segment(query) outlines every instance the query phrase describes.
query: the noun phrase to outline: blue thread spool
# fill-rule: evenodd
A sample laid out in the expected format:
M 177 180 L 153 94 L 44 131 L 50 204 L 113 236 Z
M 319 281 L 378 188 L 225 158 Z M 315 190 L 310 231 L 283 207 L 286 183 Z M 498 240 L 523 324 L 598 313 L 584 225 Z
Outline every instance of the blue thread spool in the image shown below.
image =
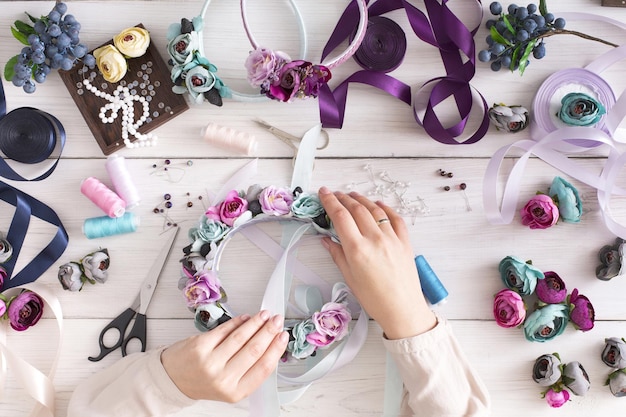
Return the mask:
M 422 290 L 429 303 L 434 306 L 436 305 L 445 303 L 446 298 L 450 295 L 424 257 L 421 255 L 415 256 L 415 263 L 417 268 Z
M 86 219 L 83 225 L 83 232 L 88 239 L 91 239 L 133 232 L 136 230 L 140 223 L 140 219 L 131 212 L 127 212 L 122 216 L 117 218 L 113 218 L 106 216 L 91 218 Z

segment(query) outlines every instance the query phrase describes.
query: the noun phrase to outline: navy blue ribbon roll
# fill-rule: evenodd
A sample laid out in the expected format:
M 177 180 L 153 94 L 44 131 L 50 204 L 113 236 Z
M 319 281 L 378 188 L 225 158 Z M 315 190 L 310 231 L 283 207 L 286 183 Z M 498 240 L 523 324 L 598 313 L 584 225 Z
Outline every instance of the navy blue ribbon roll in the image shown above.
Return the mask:
M 0 292 L 33 282 L 37 279 L 51 266 L 56 262 L 65 250 L 68 244 L 68 235 L 58 215 L 47 205 L 27 194 L 5 183 L 0 180 L 0 199 L 16 207 L 6 239 L 12 245 L 13 251 L 12 257 L 2 265 L 7 272 L 9 279 L 5 280 Z M 32 215 L 57 227 L 55 235 L 45 247 L 26 265 L 13 277 L 13 272 L 23 244 Z
M 14 181 L 38 181 L 46 178 L 51 175 L 58 163 L 65 141 L 65 130 L 57 118 L 43 111 L 29 107 L 21 107 L 6 114 L 6 100 L 2 83 L 0 81 L 0 150 L 5 157 L 26 164 L 38 164 L 50 158 L 57 149 L 58 153 L 55 162 L 40 175 L 31 179 L 25 178 L 8 165 L 3 157 L 0 161 L 0 176 Z

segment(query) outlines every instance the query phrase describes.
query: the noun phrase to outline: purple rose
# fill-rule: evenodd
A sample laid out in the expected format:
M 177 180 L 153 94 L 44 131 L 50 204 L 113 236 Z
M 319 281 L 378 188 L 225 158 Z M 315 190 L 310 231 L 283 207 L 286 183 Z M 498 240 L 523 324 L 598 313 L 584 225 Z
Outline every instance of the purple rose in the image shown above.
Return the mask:
M 201 272 L 199 275 L 189 279 L 183 290 L 187 303 L 188 307 L 195 308 L 200 305 L 214 302 L 220 300 L 222 296 L 221 283 L 217 275 L 213 270 Z
M 311 320 L 315 326 L 315 331 L 307 335 L 306 340 L 313 345 L 320 347 L 326 346 L 335 341 L 341 340 L 348 332 L 348 325 L 351 321 L 351 316 L 350 312 L 344 304 L 340 303 L 331 302 L 325 304 L 319 312 L 314 313 Z
M 570 319 L 577 328 L 582 331 L 586 331 L 590 330 L 594 327 L 595 313 L 593 306 L 587 297 L 583 295 L 579 295 L 578 290 L 574 289 L 569 297 L 570 311 Z
M 0 267 L 0 290 L 2 289 L 4 282 L 7 279 L 8 275 L 7 271 L 1 266 Z
M 0 319 L 6 313 L 7 309 L 6 303 L 4 299 L 0 298 Z
M 544 280 L 537 280 L 536 290 L 535 290 L 539 300 L 549 304 L 556 304 L 565 301 L 567 294 L 567 290 L 564 282 L 556 272 L 549 271 L 544 273 Z
M 547 402 L 550 406 L 554 408 L 558 408 L 565 404 L 569 399 L 570 396 L 568 391 L 564 389 L 560 391 L 555 391 L 554 389 L 550 389 L 545 393 L 545 398 Z
M 331 74 L 330 70 L 326 67 L 321 65 L 313 65 L 308 68 L 303 79 L 301 83 L 303 92 L 305 96 L 317 97 L 319 94 L 320 87 L 328 82 L 331 78 Z
M 291 58 L 287 55 L 279 51 L 275 52 L 269 49 L 263 48 L 258 48 L 250 53 L 245 62 L 245 67 L 247 71 L 247 79 L 250 84 L 255 87 L 259 87 L 268 81 L 272 82 L 275 75 L 276 69 L 285 63 L 291 61 Z
M 301 67 L 304 65 L 311 65 L 310 63 L 300 60 L 289 62 L 282 66 L 278 72 L 278 80 L 269 85 L 269 90 L 267 94 L 270 98 L 277 99 L 286 102 L 297 96 L 300 90 L 301 76 Z
M 10 302 L 8 306 L 8 315 L 11 327 L 17 331 L 23 331 L 36 324 L 42 316 L 43 310 L 43 300 L 36 293 L 29 291 L 23 291 L 13 299 Z
M 260 202 L 262 211 L 267 214 L 279 216 L 285 215 L 290 213 L 294 198 L 290 190 L 285 188 L 278 188 L 273 186 L 269 186 L 263 190 L 259 196 L 259 202 Z
M 518 326 L 523 323 L 526 315 L 526 311 L 524 303 L 520 295 L 515 291 L 508 289 L 504 289 L 496 294 L 493 309 L 493 313 L 497 324 L 502 327 L 506 328 L 510 328 Z
M 247 211 L 248 207 L 248 203 L 246 199 L 240 197 L 238 192 L 235 190 L 231 190 L 227 195 L 224 201 L 217 206 L 209 207 L 206 212 L 206 216 L 210 219 L 220 221 L 229 226 L 232 227 L 234 223 L 241 215 Z
M 532 229 L 545 229 L 554 225 L 559 220 L 559 211 L 551 197 L 543 194 L 539 194 L 530 199 L 526 205 L 520 211 L 522 218 L 522 224 L 528 226 Z

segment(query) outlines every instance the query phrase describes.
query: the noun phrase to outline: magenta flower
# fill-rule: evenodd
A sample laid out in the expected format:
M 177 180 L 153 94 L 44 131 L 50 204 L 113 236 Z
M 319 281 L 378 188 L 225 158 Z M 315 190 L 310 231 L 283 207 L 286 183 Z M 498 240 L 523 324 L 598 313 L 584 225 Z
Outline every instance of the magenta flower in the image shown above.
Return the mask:
M 570 395 L 567 390 L 556 391 L 550 388 L 545 394 L 545 398 L 547 402 L 550 406 L 554 408 L 558 408 L 565 404 L 569 399 Z
M 325 304 L 320 311 L 313 314 L 312 321 L 315 326 L 315 331 L 307 335 L 306 340 L 313 345 L 320 347 L 326 346 L 334 341 L 341 340 L 348 332 L 348 326 L 351 320 L 351 316 L 350 312 L 344 304 L 340 303 L 331 302 Z
M 545 229 L 554 225 L 559 220 L 559 212 L 558 208 L 550 196 L 539 194 L 530 199 L 526 205 L 520 211 L 522 218 L 522 224 L 528 226 L 532 229 Z
M 247 211 L 248 207 L 248 203 L 246 199 L 240 197 L 236 190 L 231 190 L 227 195 L 224 201 L 217 206 L 209 207 L 205 213 L 208 218 L 216 221 L 220 221 L 229 226 L 232 227 L 234 223 L 241 215 Z
M 594 327 L 595 313 L 594 309 L 589 299 L 583 295 L 579 295 L 578 290 L 574 289 L 570 295 L 569 299 L 570 313 L 570 319 L 577 329 L 584 331 L 590 330 Z
M 220 300 L 222 296 L 221 283 L 217 275 L 214 271 L 210 270 L 208 271 L 204 271 L 198 275 L 188 280 L 187 284 L 183 290 L 183 293 L 187 301 L 188 308 L 195 308 L 201 305 L 211 303 Z
M 544 272 L 544 280 L 538 280 L 535 291 L 539 299 L 540 300 L 548 304 L 555 304 L 563 302 L 567 296 L 567 290 L 564 281 L 560 278 L 558 274 L 552 271 Z
M 259 196 L 259 201 L 263 212 L 267 214 L 279 216 L 285 215 L 290 213 L 294 198 L 290 190 L 285 188 L 278 188 L 273 186 L 269 186 L 262 190 Z
M 23 291 L 9 302 L 8 311 L 7 311 L 11 327 L 17 331 L 23 331 L 36 324 L 42 316 L 44 303 L 40 296 L 33 292 L 29 291 Z
M 494 317 L 498 325 L 505 328 L 510 328 L 518 326 L 523 323 L 526 316 L 526 311 L 524 303 L 521 296 L 516 292 L 509 289 L 504 289 L 496 294 L 494 302 L 493 311 Z
M 6 312 L 7 310 L 7 308 L 5 300 L 2 298 L 0 298 L 0 318 L 2 318 Z
M 296 96 L 300 89 L 301 75 L 300 71 L 303 64 L 311 64 L 304 61 L 296 60 L 298 61 L 292 61 L 282 66 L 278 73 L 278 81 L 270 85 L 268 95 L 271 98 L 277 99 L 285 102 L 289 101 Z

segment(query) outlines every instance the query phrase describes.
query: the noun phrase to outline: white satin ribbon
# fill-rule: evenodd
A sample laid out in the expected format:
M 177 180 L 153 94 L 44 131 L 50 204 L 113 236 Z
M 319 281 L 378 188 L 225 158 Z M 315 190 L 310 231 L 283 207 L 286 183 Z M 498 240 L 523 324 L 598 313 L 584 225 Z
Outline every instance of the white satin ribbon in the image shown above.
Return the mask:
M 6 333 L 8 326 L 6 322 L 0 325 L 0 361 L 3 365 L 0 369 L 0 394 L 3 393 L 4 384 L 6 380 L 8 367 L 12 370 L 18 382 L 37 403 L 30 415 L 32 417 L 55 417 L 55 392 L 53 381 L 56 370 L 61 349 L 61 343 L 63 336 L 63 317 L 60 304 L 56 296 L 45 287 L 35 283 L 7 290 L 8 296 L 23 289 L 32 291 L 39 295 L 44 301 L 46 306 L 53 312 L 58 326 L 59 336 L 56 352 L 48 375 L 46 375 L 20 357 L 19 354 L 10 349 L 6 343 Z M 27 335 L 20 335 L 21 338 Z

